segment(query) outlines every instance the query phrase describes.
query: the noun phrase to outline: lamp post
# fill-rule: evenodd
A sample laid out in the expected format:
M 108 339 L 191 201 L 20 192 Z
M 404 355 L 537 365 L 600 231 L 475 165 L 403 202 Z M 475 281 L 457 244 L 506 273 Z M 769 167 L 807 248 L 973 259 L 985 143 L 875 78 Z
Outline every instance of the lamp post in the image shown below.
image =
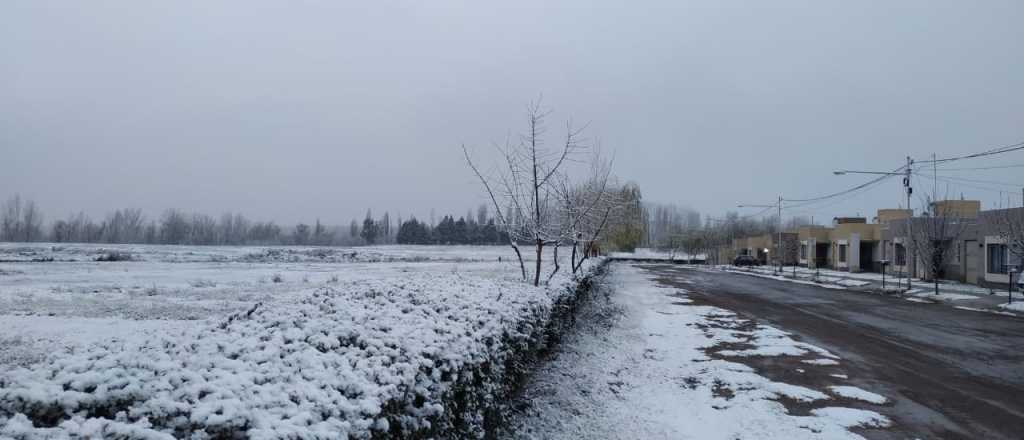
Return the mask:
M 1012 300 L 1013 280 L 1014 275 L 1019 270 L 1015 266 L 1011 266 L 1008 270 L 1009 279 L 1008 288 L 1008 304 L 1012 304 Z
M 881 265 L 882 271 L 882 290 L 884 294 L 886 291 L 886 268 L 889 263 L 889 261 L 885 259 L 878 261 Z

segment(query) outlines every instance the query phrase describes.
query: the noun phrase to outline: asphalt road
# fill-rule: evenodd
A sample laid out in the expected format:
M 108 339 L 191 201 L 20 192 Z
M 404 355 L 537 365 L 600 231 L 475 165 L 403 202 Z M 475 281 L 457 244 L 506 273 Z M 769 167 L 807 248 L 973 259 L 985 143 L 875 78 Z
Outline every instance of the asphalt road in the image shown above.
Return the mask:
M 737 274 L 696 270 L 670 265 L 642 265 L 657 275 L 659 282 L 691 290 L 690 299 L 730 310 L 788 331 L 805 341 L 827 349 L 843 358 L 842 368 L 852 384 L 887 396 L 894 402 L 879 411 L 893 419 L 897 425 L 890 430 L 862 432 L 870 438 L 1024 439 L 1024 319 L 954 309 L 946 306 L 910 302 L 894 297 L 823 288 Z M 757 366 L 760 373 L 774 379 L 794 381 L 791 367 L 765 364 Z

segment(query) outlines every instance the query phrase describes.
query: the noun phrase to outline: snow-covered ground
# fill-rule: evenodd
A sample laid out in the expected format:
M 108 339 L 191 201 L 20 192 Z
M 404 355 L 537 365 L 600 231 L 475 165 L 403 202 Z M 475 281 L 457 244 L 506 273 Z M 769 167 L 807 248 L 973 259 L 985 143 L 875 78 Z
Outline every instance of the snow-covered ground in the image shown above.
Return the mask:
M 413 274 L 461 274 L 503 279 L 515 278 L 519 270 L 508 247 L 484 246 L 383 246 L 350 248 L 250 247 L 60 244 L 5 244 L 0 244 L 0 270 L 0 371 L 9 364 L 24 365 L 38 360 L 40 354 L 107 338 L 111 334 L 172 328 L 246 309 L 255 303 L 289 303 L 301 298 L 316 287 L 368 280 L 400 279 Z M 131 256 L 134 261 L 98 262 L 93 260 L 114 251 Z
M 364 438 L 386 432 L 458 432 L 477 435 L 482 419 L 472 417 L 498 396 L 506 364 L 520 349 L 538 344 L 547 320 L 575 284 L 565 269 L 544 289 L 521 284 L 519 268 L 506 247 L 385 246 L 347 249 L 335 248 L 45 245 L 1 245 L 0 262 L 0 437 L 26 438 L 80 436 L 138 438 L 161 438 L 197 431 L 197 438 L 242 432 L 253 438 L 308 437 L 312 436 Z M 130 254 L 133 261 L 99 262 L 95 259 L 112 251 Z M 461 413 L 447 406 L 460 399 Z
M 1024 312 L 1024 293 L 1020 297 L 1016 298 L 1016 301 L 1012 303 L 1007 303 L 999 306 L 1004 309 L 1009 310 L 1020 312 Z
M 647 248 L 639 248 L 631 252 L 612 252 L 609 256 L 614 259 L 633 259 L 656 260 L 676 261 L 703 260 L 707 259 L 706 254 L 690 254 L 679 252 L 665 251 Z
M 758 324 L 721 308 L 693 304 L 685 290 L 659 286 L 644 270 L 624 264 L 614 264 L 606 298 L 599 295 L 579 320 L 584 325 L 565 339 L 556 358 L 541 369 L 526 387 L 521 411 L 514 419 L 505 436 L 517 439 L 578 438 L 599 439 L 636 438 L 679 439 L 861 439 L 850 428 L 881 428 L 892 424 L 888 418 L 870 408 L 872 403 L 885 403 L 885 397 L 849 386 L 839 357 L 819 347 L 796 340 L 780 329 Z M 800 375 L 819 368 L 834 385 L 817 389 L 771 380 L 743 362 L 766 357 L 806 360 L 796 370 Z M 783 403 L 788 400 L 811 409 L 801 414 L 792 414 Z M 860 402 L 856 408 L 848 404 L 853 400 Z

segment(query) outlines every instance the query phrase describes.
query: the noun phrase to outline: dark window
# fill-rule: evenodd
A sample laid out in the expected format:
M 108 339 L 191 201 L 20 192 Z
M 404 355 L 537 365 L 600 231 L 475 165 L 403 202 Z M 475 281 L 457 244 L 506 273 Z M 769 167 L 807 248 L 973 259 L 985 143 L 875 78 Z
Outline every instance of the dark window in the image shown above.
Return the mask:
M 1008 273 L 1007 269 L 1007 246 L 1003 244 L 989 244 L 987 248 L 988 252 L 988 263 L 987 272 L 991 274 L 1004 274 Z
M 839 246 L 839 262 L 844 263 L 847 261 L 847 245 L 841 244 Z
M 906 248 L 901 244 L 895 244 L 895 265 L 900 266 L 906 266 Z
M 808 245 L 804 244 L 803 243 L 800 247 L 800 259 L 805 260 L 807 259 L 808 249 Z

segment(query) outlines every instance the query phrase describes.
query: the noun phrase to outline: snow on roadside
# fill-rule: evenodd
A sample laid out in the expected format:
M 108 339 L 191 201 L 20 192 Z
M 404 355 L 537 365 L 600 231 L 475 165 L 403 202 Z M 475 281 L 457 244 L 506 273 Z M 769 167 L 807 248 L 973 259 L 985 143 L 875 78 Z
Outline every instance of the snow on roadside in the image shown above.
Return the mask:
M 1020 312 L 1024 312 L 1024 301 L 1019 300 L 1012 303 L 1007 303 L 999 305 L 1000 308 L 1008 310 Z
M 879 405 L 887 403 L 888 399 L 884 396 L 851 386 L 830 386 L 829 390 L 836 395 L 842 397 L 855 399 Z
M 933 290 L 924 290 L 912 293 L 911 295 L 918 298 L 934 301 L 949 301 L 972 300 L 979 298 L 975 295 L 961 294 L 956 293 L 940 292 L 937 296 Z
M 891 421 L 886 417 L 872 411 L 859 409 L 840 407 L 828 407 L 826 408 L 815 409 L 810 412 L 818 417 L 827 419 L 841 426 L 850 427 L 855 427 L 882 428 L 891 426 Z
M 164 438 L 191 434 L 193 438 L 243 435 L 250 438 L 368 438 L 379 435 L 482 437 L 485 413 L 497 404 L 523 352 L 545 344 L 548 321 L 565 301 L 571 301 L 576 284 L 563 272 L 549 288 L 534 288 L 521 283 L 448 273 L 410 273 L 403 277 L 360 280 L 311 290 L 293 301 L 260 305 L 218 321 L 212 319 L 156 332 L 126 332 L 96 343 L 51 356 L 43 363 L 0 373 L 0 437 L 27 438 L 101 437 Z
M 832 283 L 817 282 L 801 279 L 795 279 L 790 277 L 770 274 L 752 270 L 742 270 L 732 269 L 726 266 L 715 269 L 726 272 L 758 277 L 799 284 L 812 285 L 825 288 L 840 290 L 847 290 L 850 285 L 844 285 Z
M 532 376 L 520 399 L 521 409 L 503 435 L 511 439 L 582 438 L 601 439 L 634 438 L 763 439 L 860 439 L 847 429 L 858 426 L 883 426 L 889 420 L 873 411 L 851 412 L 830 408 L 808 416 L 790 415 L 778 398 L 818 404 L 829 402 L 832 398 L 822 391 L 770 380 L 741 362 L 749 357 L 799 354 L 822 356 L 833 363 L 838 357 L 821 348 L 794 340 L 783 331 L 767 326 L 757 326 L 725 309 L 680 302 L 682 291 L 657 285 L 649 274 L 634 266 L 614 264 L 610 275 L 612 285 L 604 302 L 600 294 L 578 319 L 584 326 L 563 339 L 557 357 Z M 751 346 L 747 349 L 725 350 L 712 353 L 716 346 Z

